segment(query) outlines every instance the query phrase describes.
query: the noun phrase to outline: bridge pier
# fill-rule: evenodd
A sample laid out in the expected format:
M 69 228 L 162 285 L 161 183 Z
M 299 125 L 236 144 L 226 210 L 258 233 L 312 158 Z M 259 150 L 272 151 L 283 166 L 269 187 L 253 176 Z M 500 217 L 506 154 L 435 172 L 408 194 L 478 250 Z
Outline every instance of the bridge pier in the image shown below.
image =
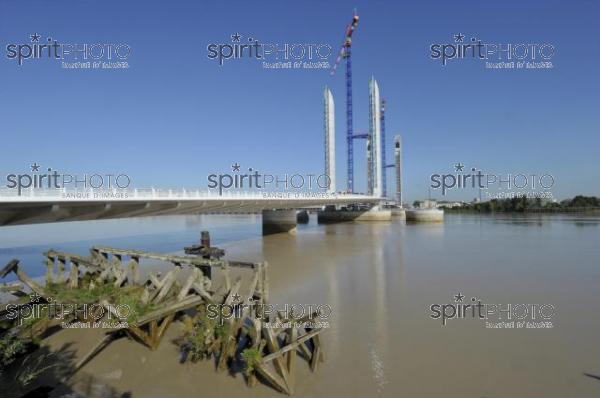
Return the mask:
M 318 212 L 318 223 L 333 223 L 351 221 L 390 221 L 392 216 L 391 210 L 387 209 L 381 209 L 377 206 L 368 210 L 344 210 L 326 209 Z
M 262 210 L 262 226 L 263 236 L 278 233 L 287 232 L 292 234 L 296 234 L 297 219 L 296 210 L 292 209 L 288 209 L 284 210 Z

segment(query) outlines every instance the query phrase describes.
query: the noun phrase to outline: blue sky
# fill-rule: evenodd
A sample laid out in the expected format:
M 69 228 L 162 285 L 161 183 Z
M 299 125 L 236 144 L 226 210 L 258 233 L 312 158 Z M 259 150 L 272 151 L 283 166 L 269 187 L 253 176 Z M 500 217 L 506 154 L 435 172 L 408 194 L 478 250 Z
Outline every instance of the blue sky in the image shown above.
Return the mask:
M 208 174 L 228 172 L 233 162 L 268 173 L 320 173 L 323 169 L 322 92 L 325 85 L 331 86 L 336 102 L 338 188 L 345 186 L 345 98 L 343 68 L 332 78 L 326 70 L 270 70 L 251 60 L 230 61 L 221 67 L 206 56 L 209 43 L 230 43 L 231 33 L 274 43 L 326 43 L 338 49 L 355 6 L 361 21 L 353 41 L 354 111 L 356 132 L 368 130 L 368 78 L 374 74 L 387 101 L 388 160 L 392 158 L 392 135 L 403 135 L 405 196 L 409 201 L 426 197 L 431 173 L 450 173 L 456 161 L 492 173 L 551 173 L 555 178 L 554 195 L 560 199 L 578 194 L 600 195 L 599 139 L 600 80 L 596 72 L 600 63 L 600 5 L 594 1 L 422 2 L 418 5 L 390 1 L 212 2 L 205 4 L 195 1 L 62 1 L 0 0 L 0 108 L 3 155 L 0 159 L 0 173 L 25 172 L 31 161 L 73 174 L 89 172 L 127 172 L 136 187 L 206 188 Z M 492 43 L 552 43 L 556 49 L 552 70 L 486 70 L 481 61 L 457 60 L 444 67 L 428 57 L 431 43 L 451 43 L 456 32 Z M 28 43 L 33 32 L 67 43 L 126 43 L 132 47 L 128 70 L 62 70 L 58 62 L 46 59 L 26 61 L 22 67 L 5 57 L 7 43 Z M 355 169 L 357 190 L 365 190 L 364 143 L 358 142 Z M 474 191 L 453 192 L 448 198 L 472 199 Z M 393 186 L 391 169 L 387 184 Z

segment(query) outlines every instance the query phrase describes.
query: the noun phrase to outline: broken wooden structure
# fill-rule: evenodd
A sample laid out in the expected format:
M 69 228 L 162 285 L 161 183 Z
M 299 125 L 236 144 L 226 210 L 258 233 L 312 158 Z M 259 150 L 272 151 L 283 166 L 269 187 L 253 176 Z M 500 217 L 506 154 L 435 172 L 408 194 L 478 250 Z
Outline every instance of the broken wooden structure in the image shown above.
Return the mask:
M 271 319 L 263 319 L 258 308 L 268 303 L 267 262 L 246 262 L 223 260 L 224 251 L 210 246 L 209 232 L 203 232 L 201 244 L 186 248 L 187 255 L 175 255 L 97 246 L 91 247 L 89 256 L 50 250 L 44 254 L 46 267 L 46 284 L 42 285 L 31 278 L 20 268 L 18 260 L 12 260 L 0 272 L 0 279 L 13 272 L 21 282 L 4 289 L 17 297 L 27 295 L 23 285 L 36 294 L 41 302 L 50 303 L 57 300 L 52 293 L 58 291 L 75 292 L 83 290 L 96 291 L 134 292 L 136 308 L 144 310 L 127 319 L 115 311 L 118 296 L 93 296 L 92 302 L 81 303 L 74 299 L 63 304 L 95 304 L 103 307 L 112 318 L 127 321 L 124 326 L 110 329 L 92 350 L 81 358 L 74 368 L 76 372 L 116 338 L 125 335 L 155 350 L 159 345 L 169 327 L 176 318 L 202 305 L 222 305 L 241 309 L 238 316 L 220 321 L 227 322 L 226 334 L 216 341 L 211 353 L 217 361 L 217 370 L 224 370 L 234 361 L 239 360 L 246 349 L 254 349 L 260 360 L 253 361 L 247 376 L 249 385 L 256 385 L 257 376 L 283 393 L 292 394 L 294 390 L 294 372 L 297 354 L 307 359 L 313 372 L 324 357 L 319 337 L 321 328 L 300 327 L 270 328 L 267 324 Z M 153 260 L 173 264 L 163 277 L 160 273 L 149 273 L 143 277 L 140 268 L 140 260 Z M 232 280 L 231 271 L 234 267 L 252 271 L 252 276 L 245 294 L 241 293 L 242 277 Z M 222 275 L 222 286 L 216 287 L 213 281 L 213 269 Z M 72 320 L 91 322 L 76 312 Z M 288 323 L 281 313 L 277 315 L 275 322 Z M 182 274 L 184 267 L 190 271 L 187 276 Z
M 276 317 L 276 322 L 285 325 L 291 322 L 291 325 L 277 328 L 268 327 L 263 320 L 254 318 L 250 327 L 246 329 L 250 339 L 250 348 L 259 351 L 260 359 L 252 364 L 254 372 L 248 375 L 248 384 L 253 387 L 256 383 L 256 377 L 260 376 L 278 390 L 289 395 L 294 393 L 296 361 L 298 354 L 308 361 L 311 371 L 316 371 L 319 363 L 324 361 L 324 355 L 319 335 L 324 329 L 319 327 L 305 326 L 309 318 L 314 319 L 318 317 L 319 313 L 314 313 L 303 319 L 291 321 L 280 316 Z

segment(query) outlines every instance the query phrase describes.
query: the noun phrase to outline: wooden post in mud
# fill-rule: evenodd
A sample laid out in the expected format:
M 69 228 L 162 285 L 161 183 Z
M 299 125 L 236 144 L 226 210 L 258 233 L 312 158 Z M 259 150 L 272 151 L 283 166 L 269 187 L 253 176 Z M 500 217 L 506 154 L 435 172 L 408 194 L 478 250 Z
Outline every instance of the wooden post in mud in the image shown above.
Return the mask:
M 289 372 L 282 357 L 283 356 L 278 355 L 273 358 L 274 365 L 277 372 L 283 379 L 287 390 L 290 392 L 292 391 L 291 381 L 289 376 Z M 279 350 L 279 346 L 278 341 L 272 330 L 269 328 L 263 328 L 263 335 L 267 342 L 267 347 L 271 353 L 275 353 Z
M 225 261 L 222 266 L 223 275 L 225 283 L 225 287 L 226 291 L 232 290 L 231 289 L 231 284 L 230 273 L 229 262 Z
M 293 349 L 288 352 L 287 357 L 287 366 L 289 374 L 289 383 L 293 386 L 295 382 L 295 369 L 296 351 L 297 350 Z M 286 340 L 287 344 L 293 344 L 297 339 L 297 329 L 294 325 L 288 330 Z
M 96 263 L 101 263 L 101 259 L 103 259 L 103 257 L 100 253 L 99 250 L 93 247 L 93 248 L 90 249 L 90 256 L 92 261 Z
M 313 339 L 313 343 L 314 347 L 313 353 L 310 364 L 310 368 L 313 373 L 317 370 L 318 363 L 322 361 L 321 354 L 321 347 L 319 337 L 318 335 L 315 335 Z
M 46 284 L 50 284 L 54 282 L 54 271 L 55 261 L 54 257 L 50 256 L 46 256 L 46 265 L 47 269 L 46 276 Z
M 57 279 L 57 283 L 64 283 L 65 281 L 65 274 L 64 276 L 65 270 L 65 266 L 66 260 L 63 256 L 63 258 L 58 258 L 58 265 L 57 269 L 58 273 Z
M 201 246 L 204 246 L 205 248 L 209 248 L 211 247 L 210 242 L 210 235 L 208 231 L 202 231 L 201 234 Z M 201 270 L 204 275 L 209 278 L 212 278 L 211 266 L 200 266 Z M 211 255 L 208 253 L 202 256 L 202 257 L 206 259 L 210 259 Z
M 79 275 L 79 268 L 78 270 L 79 265 L 78 263 L 72 260 L 71 261 L 70 273 L 69 278 L 69 287 L 72 288 L 76 288 L 78 287 Z
M 269 297 L 269 293 L 268 266 L 267 262 L 256 263 L 256 268 L 258 271 L 258 278 L 256 290 L 260 299 L 260 304 L 267 304 Z
M 268 268 L 268 264 L 266 261 L 262 263 L 262 277 L 263 281 L 262 286 L 263 290 L 262 293 L 263 297 L 263 301 L 266 305 L 269 299 L 269 289 Z
M 139 267 L 139 257 L 135 256 L 131 256 L 131 258 L 129 264 L 130 271 L 131 277 L 130 283 L 135 285 L 139 283 L 140 276 Z
M 113 256 L 112 263 L 115 268 L 119 270 L 122 269 L 122 256 L 119 254 L 114 254 Z
M 259 274 L 259 276 L 257 284 L 257 289 L 256 289 L 260 304 L 265 304 L 264 298 L 263 285 L 263 272 L 262 263 L 257 263 L 256 268 Z
M 231 317 L 225 321 L 228 326 L 227 332 L 221 343 L 221 347 L 220 354 L 217 366 L 217 371 L 222 371 L 226 369 L 227 363 L 230 357 L 234 354 L 233 349 L 232 341 L 234 341 L 237 334 L 237 330 L 235 330 L 235 323 Z M 240 296 L 238 292 L 241 286 L 242 281 L 241 277 L 238 277 L 226 296 L 224 303 L 224 306 L 232 306 L 237 305 L 240 298 Z

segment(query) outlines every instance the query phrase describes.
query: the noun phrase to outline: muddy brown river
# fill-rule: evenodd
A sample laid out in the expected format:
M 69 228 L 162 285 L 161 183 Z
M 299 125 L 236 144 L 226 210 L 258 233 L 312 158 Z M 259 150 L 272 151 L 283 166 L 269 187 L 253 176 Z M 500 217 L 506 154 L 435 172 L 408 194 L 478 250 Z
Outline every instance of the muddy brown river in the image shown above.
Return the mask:
M 229 259 L 268 261 L 272 304 L 328 304 L 332 310 L 328 328 L 322 335 L 326 360 L 315 374 L 301 361 L 298 366 L 295 397 L 308 397 L 598 397 L 600 392 L 600 359 L 600 315 L 600 218 L 567 215 L 495 216 L 447 215 L 444 224 L 407 224 L 403 221 L 317 225 L 314 219 L 307 225 L 300 225 L 296 235 L 282 234 L 260 237 L 260 219 L 255 216 L 166 217 L 161 219 L 120 220 L 55 226 L 31 227 L 36 233 L 27 236 L 27 227 L 0 228 L 0 260 L 21 256 L 33 262 L 43 246 L 85 252 L 84 247 L 99 241 L 115 246 L 158 251 L 175 251 L 197 239 L 200 229 L 211 229 L 213 243 L 226 249 Z M 283 397 L 264 383 L 250 390 L 241 376 L 215 372 L 211 363 L 180 364 L 177 348 L 171 341 L 179 331 L 176 323 L 155 353 L 124 338 L 115 342 L 84 367 L 74 383 L 88 391 L 112 391 L 118 396 L 128 392 L 133 397 L 233 397 Z M 98 331 L 68 329 L 54 334 L 47 343 L 55 349 L 69 344 L 75 351 L 89 347 L 98 336 Z M 478 302 L 502 313 L 492 312 L 488 318 L 450 316 L 457 306 Z M 545 306 L 547 318 L 530 319 L 516 319 L 517 309 Z M 432 305 L 446 310 L 447 319 L 433 319 Z M 27 272 L 44 274 L 40 260 L 27 266 Z M 82 241 L 72 229 L 85 229 L 95 226 Z M 65 230 L 58 238 L 52 228 Z M 53 236 L 54 241 L 44 243 L 44 236 Z M 508 304 L 515 310 L 508 318 Z

